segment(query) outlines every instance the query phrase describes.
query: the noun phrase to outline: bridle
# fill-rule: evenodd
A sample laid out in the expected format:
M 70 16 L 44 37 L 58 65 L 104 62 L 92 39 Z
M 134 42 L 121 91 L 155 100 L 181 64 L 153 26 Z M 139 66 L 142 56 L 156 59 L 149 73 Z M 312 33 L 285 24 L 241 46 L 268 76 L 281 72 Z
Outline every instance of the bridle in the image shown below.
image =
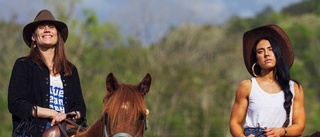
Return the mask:
M 103 137 L 131 137 L 133 136 L 127 133 L 123 132 L 118 133 L 112 136 L 108 133 L 107 125 L 105 125 L 109 123 L 108 120 L 108 115 L 105 113 L 101 119 L 101 120 L 103 123 Z M 144 131 L 148 129 L 148 125 L 147 118 L 146 116 L 143 121 L 144 127 L 143 129 L 142 127 L 142 137 L 144 136 Z

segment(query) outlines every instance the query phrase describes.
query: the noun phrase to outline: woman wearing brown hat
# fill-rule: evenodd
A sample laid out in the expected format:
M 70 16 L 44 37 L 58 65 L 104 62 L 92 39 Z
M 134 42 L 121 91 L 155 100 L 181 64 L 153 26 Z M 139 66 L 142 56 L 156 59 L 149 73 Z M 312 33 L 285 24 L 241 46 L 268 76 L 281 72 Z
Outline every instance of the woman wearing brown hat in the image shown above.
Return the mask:
M 279 26 L 271 24 L 253 29 L 244 33 L 243 42 L 243 54 L 246 67 L 249 72 L 253 77 L 249 80 L 245 80 L 241 82 L 237 90 L 234 104 L 232 110 L 230 121 L 230 132 L 235 137 L 255 137 L 253 136 L 264 137 L 297 136 L 301 136 L 305 126 L 304 94 L 302 86 L 295 81 L 291 80 L 290 74 L 289 70 L 293 63 L 294 58 L 293 49 L 290 41 L 287 35 Z
M 8 94 L 8 109 L 12 115 L 13 129 L 13 136 L 26 136 L 41 137 L 43 132 L 51 126 L 56 124 L 66 119 L 67 114 L 73 114 L 79 125 L 84 122 L 85 122 L 86 108 L 82 93 L 80 82 L 77 69 L 72 63 L 68 61 L 65 52 L 65 42 L 68 36 L 68 29 L 66 24 L 56 20 L 49 10 L 41 10 L 34 19 L 34 21 L 26 25 L 23 30 L 23 37 L 25 42 L 30 48 L 30 54 L 25 57 L 18 58 L 14 64 L 9 85 Z

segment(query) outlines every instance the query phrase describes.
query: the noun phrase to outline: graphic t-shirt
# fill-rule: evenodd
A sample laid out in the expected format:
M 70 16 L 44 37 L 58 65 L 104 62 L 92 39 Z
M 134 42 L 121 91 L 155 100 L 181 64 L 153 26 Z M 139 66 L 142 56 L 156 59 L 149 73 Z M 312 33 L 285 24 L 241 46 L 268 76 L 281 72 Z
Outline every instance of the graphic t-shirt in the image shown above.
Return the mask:
M 61 76 L 51 76 L 50 74 L 50 97 L 49 108 L 51 108 L 62 113 L 65 113 L 64 102 L 64 92 L 63 85 L 61 80 Z

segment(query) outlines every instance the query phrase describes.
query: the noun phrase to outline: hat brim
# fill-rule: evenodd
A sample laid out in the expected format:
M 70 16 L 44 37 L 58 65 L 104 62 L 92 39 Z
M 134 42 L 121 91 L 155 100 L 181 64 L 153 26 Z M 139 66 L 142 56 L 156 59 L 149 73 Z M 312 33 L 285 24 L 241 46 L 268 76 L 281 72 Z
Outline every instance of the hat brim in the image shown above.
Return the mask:
M 267 25 L 250 30 L 244 33 L 243 38 L 243 55 L 244 61 L 246 68 L 251 75 L 254 76 L 253 72 L 252 71 L 252 66 L 255 62 L 253 61 L 255 61 L 252 55 L 252 50 L 254 45 L 258 39 L 265 37 L 271 37 L 275 39 L 277 41 L 280 48 L 283 56 L 286 62 L 287 67 L 290 69 L 294 61 L 294 52 L 289 38 L 285 32 L 278 26 L 273 24 L 269 24 L 271 25 Z
M 25 26 L 23 30 L 23 38 L 25 43 L 30 47 L 32 39 L 31 40 L 32 34 L 33 32 L 34 34 L 35 27 L 41 23 L 46 22 L 54 24 L 57 29 L 60 33 L 64 42 L 66 42 L 66 41 L 68 37 L 68 28 L 66 24 L 62 22 L 53 20 L 40 20 L 42 21 L 38 21 L 30 23 Z

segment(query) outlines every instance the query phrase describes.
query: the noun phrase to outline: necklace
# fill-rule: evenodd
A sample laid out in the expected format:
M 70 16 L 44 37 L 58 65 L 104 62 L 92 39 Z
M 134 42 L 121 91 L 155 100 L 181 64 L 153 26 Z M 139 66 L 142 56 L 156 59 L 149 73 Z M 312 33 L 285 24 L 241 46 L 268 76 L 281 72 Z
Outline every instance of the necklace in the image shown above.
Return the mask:
M 48 62 L 48 66 L 52 67 L 53 65 L 53 63 L 51 63 L 49 64 Z
M 53 69 L 53 65 L 52 64 L 48 64 L 48 68 L 51 72 Z

